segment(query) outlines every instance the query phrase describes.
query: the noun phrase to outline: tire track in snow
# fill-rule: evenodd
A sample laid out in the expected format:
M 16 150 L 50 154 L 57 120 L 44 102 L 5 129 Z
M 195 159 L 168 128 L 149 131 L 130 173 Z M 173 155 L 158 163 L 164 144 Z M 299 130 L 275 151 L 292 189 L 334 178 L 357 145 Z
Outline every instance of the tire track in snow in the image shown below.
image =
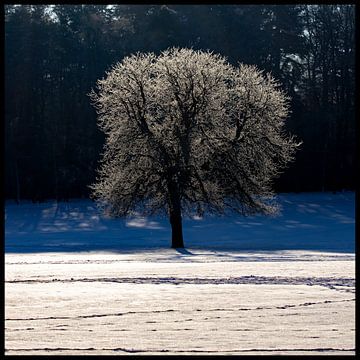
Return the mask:
M 344 352 L 355 352 L 355 349 L 333 348 L 301 348 L 295 349 L 291 348 L 267 349 L 244 349 L 222 350 L 201 350 L 197 349 L 185 350 L 154 349 L 138 349 L 116 348 L 101 348 L 97 349 L 92 347 L 88 348 L 49 348 L 45 347 L 45 348 L 14 349 L 5 349 L 5 353 L 11 351 L 16 352 L 23 351 L 21 352 L 40 351 L 46 351 L 50 352 L 55 351 L 111 351 L 115 352 L 136 353 L 163 353 L 163 352 L 176 354 L 177 353 L 230 353 L 253 352 L 270 352 L 274 353 L 279 352 L 333 352 L 337 351 Z
M 129 277 L 107 278 L 70 278 L 60 279 L 56 278 L 50 279 L 20 279 L 5 281 L 7 283 L 18 283 L 29 284 L 52 283 L 57 282 L 64 283 L 87 282 L 101 282 L 141 284 L 171 284 L 175 285 L 192 284 L 200 285 L 202 284 L 211 285 L 234 284 L 253 284 L 260 285 L 264 284 L 279 285 L 295 285 L 322 286 L 331 289 L 344 292 L 355 292 L 355 278 L 349 278 L 305 277 L 270 277 L 249 275 L 249 276 L 218 278 L 210 278 L 164 277 Z
M 31 318 L 8 318 L 4 321 L 26 321 L 49 320 L 79 319 L 80 319 L 107 317 L 121 316 L 135 314 L 163 313 L 170 312 L 179 312 L 183 313 L 192 312 L 217 312 L 221 311 L 226 312 L 245 311 L 264 310 L 279 309 L 283 309 L 301 307 L 324 304 L 346 302 L 355 301 L 355 298 L 352 299 L 334 300 L 328 300 L 317 302 L 308 302 L 297 304 L 289 304 L 270 307 L 262 306 L 264 307 L 246 308 L 242 308 L 228 309 L 224 308 L 204 309 L 196 309 L 188 311 L 171 309 L 164 310 L 142 311 L 133 311 L 118 313 L 96 314 L 87 315 L 71 316 L 58 316 Z

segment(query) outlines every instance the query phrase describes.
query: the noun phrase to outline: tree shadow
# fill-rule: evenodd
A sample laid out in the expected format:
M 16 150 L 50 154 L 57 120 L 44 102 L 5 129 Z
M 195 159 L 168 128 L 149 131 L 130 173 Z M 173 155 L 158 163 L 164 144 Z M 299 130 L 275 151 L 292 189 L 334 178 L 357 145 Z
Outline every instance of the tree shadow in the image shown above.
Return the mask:
M 176 251 L 181 254 L 186 255 L 196 256 L 199 254 L 195 254 L 191 252 L 185 248 L 175 248 Z

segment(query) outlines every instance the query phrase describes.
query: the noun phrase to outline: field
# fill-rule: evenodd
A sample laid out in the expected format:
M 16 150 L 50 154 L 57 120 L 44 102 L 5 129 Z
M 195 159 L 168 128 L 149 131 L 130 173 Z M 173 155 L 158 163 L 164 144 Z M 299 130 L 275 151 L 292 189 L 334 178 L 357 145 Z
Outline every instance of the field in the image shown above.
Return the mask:
M 93 202 L 86 200 L 74 200 L 67 203 L 46 202 L 41 204 L 23 203 L 19 205 L 8 202 L 5 209 L 5 346 L 8 355 L 54 355 L 191 354 L 244 355 L 274 354 L 309 355 L 355 354 L 355 197 L 353 193 L 279 194 L 282 212 L 276 217 L 209 217 L 184 220 L 185 250 L 169 249 L 170 228 L 167 219 L 134 217 L 123 220 L 107 219 L 100 214 Z

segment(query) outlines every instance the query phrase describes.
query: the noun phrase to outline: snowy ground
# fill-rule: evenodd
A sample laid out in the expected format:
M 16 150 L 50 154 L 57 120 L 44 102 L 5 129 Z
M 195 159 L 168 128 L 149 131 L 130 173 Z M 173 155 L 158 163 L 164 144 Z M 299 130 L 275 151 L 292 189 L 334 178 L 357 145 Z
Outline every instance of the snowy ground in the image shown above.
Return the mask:
M 169 226 L 166 219 L 133 217 L 126 220 L 114 220 L 102 218 L 91 201 L 72 201 L 68 203 L 21 204 L 7 203 L 5 215 L 5 340 L 6 354 L 14 355 L 153 354 L 236 354 L 240 355 L 279 354 L 336 354 L 355 355 L 355 302 L 354 213 L 355 201 L 353 193 L 325 194 L 285 194 L 278 196 L 283 209 L 281 215 L 275 218 L 249 217 L 190 219 L 184 221 L 186 251 L 169 250 Z

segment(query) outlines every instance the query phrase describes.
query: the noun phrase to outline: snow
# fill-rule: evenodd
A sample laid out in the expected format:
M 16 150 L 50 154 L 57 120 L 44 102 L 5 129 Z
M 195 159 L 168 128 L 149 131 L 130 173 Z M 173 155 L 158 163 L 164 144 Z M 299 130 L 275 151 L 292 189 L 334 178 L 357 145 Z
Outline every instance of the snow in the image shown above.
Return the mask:
M 245 218 L 235 215 L 229 218 L 208 217 L 183 220 L 186 250 L 169 249 L 170 228 L 167 219 L 134 216 L 125 220 L 109 219 L 100 214 L 93 202 L 86 200 L 73 200 L 67 203 L 48 202 L 40 204 L 7 202 L 5 210 L 5 340 L 6 355 L 86 355 L 159 354 L 274 355 L 355 354 L 355 194 L 350 192 L 338 193 L 279 194 L 282 213 L 276 217 L 253 216 Z

